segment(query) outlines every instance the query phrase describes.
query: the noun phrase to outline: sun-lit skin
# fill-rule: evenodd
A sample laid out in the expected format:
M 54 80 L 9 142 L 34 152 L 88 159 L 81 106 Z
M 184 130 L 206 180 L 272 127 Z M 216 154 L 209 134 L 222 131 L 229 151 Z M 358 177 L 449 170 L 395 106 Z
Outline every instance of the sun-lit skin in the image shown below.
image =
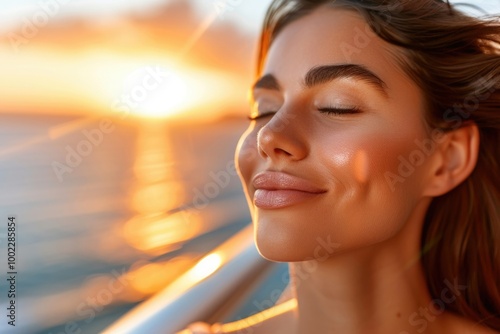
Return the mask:
M 420 168 L 393 191 L 385 176 L 386 172 L 397 173 L 399 163 L 398 156 L 407 157 L 416 147 L 413 141 L 427 136 L 423 120 L 423 97 L 417 86 L 404 74 L 383 42 L 373 36 L 369 47 L 347 60 L 339 46 L 344 42 L 354 43 L 354 25 L 364 29 L 365 24 L 355 13 L 344 11 L 339 15 L 326 10 L 306 18 L 288 26 L 271 46 L 263 73 L 273 75 L 279 82 L 280 90 L 256 88 L 253 95 L 259 114 L 278 110 L 277 114 L 253 120 L 241 143 L 239 165 L 250 201 L 255 191 L 250 181 L 256 173 L 265 170 L 281 171 L 302 178 L 327 191 L 311 200 L 279 210 L 264 210 L 251 206 L 255 218 L 258 248 L 265 257 L 281 261 L 298 261 L 313 255 L 319 237 L 331 236 L 332 240 L 340 244 L 339 251 L 346 251 L 384 241 L 397 234 L 414 213 L 422 191 L 421 179 L 424 168 Z M 349 63 L 363 65 L 386 83 L 387 96 L 371 84 L 357 78 L 342 78 L 310 88 L 304 88 L 303 81 L 307 72 L 313 67 Z M 352 114 L 328 115 L 317 110 L 326 107 L 357 107 L 360 111 Z M 258 151 L 258 158 L 245 160 L 248 151 Z M 304 28 L 306 21 L 315 19 L 315 23 Z M 321 38 L 329 38 L 329 43 L 322 42 Z M 341 16 L 332 20 L 331 15 Z M 337 31 L 333 35 L 327 31 Z
M 290 262 L 298 306 L 293 315 L 282 321 L 255 328 L 254 333 L 264 333 L 271 328 L 277 333 L 395 333 L 415 331 L 408 320 L 409 316 L 421 307 L 428 307 L 431 299 L 418 258 L 423 221 L 432 197 L 449 191 L 470 174 L 477 157 L 478 135 L 475 126 L 445 136 L 437 150 L 427 157 L 404 182 L 391 187 L 385 172 L 397 173 L 401 157 L 407 159 L 417 147 L 415 141 L 430 137 L 424 121 L 425 99 L 420 89 L 404 72 L 395 55 L 404 57 L 400 50 L 371 34 L 369 44 L 358 53 L 345 54 L 340 46 L 346 43 L 353 45 L 357 27 L 365 32 L 366 22 L 356 12 L 337 8 L 322 7 L 286 26 L 271 45 L 262 72 L 267 84 L 258 83 L 253 91 L 253 120 L 239 142 L 237 153 L 237 164 L 254 222 L 256 243 L 261 254 L 270 260 Z M 299 202 L 280 208 L 267 209 L 255 205 L 253 178 L 262 171 L 278 171 L 300 178 L 322 191 Z M 380 79 L 380 85 L 359 76 L 342 77 L 316 85 L 306 85 L 306 78 L 312 69 L 321 66 L 359 64 Z M 445 313 L 429 322 L 425 333 L 444 333 L 453 328 L 454 333 L 471 333 L 470 328 L 478 329 L 460 318 Z M 317 248 L 321 240 L 331 240 L 335 246 L 328 259 L 318 259 Z M 355 109 L 344 114 L 327 114 L 323 108 Z M 270 86 L 269 74 L 277 81 Z

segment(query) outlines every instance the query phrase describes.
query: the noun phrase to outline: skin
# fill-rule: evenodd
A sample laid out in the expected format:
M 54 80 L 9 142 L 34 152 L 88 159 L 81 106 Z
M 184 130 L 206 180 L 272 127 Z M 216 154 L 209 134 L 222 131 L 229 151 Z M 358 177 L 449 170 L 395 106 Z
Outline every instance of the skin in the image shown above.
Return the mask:
M 423 119 L 425 108 L 423 92 L 401 69 L 396 57 L 404 57 L 401 51 L 372 34 L 367 45 L 355 53 L 342 52 L 342 44 L 354 45 L 358 28 L 365 32 L 366 22 L 357 13 L 343 9 L 322 7 L 286 26 L 272 43 L 261 75 L 272 75 L 276 80 L 276 87 L 256 88 L 253 92 L 253 115 L 264 116 L 252 121 L 239 142 L 237 153 L 237 164 L 254 222 L 256 243 L 261 254 L 269 260 L 290 262 L 292 292 L 297 301 L 297 307 L 284 314 L 269 318 L 251 329 L 253 333 L 373 333 L 493 333 L 471 321 L 445 312 L 435 316 L 428 310 L 432 299 L 425 284 L 425 274 L 418 259 L 423 221 L 432 197 L 447 193 L 469 176 L 476 163 L 479 140 L 477 126 L 469 125 L 446 134 L 436 142 L 436 149 L 421 161 L 412 173 L 391 188 L 386 176 L 388 171 L 397 175 L 401 157 L 407 160 L 418 147 L 415 143 L 431 137 Z M 258 173 L 266 170 L 279 171 L 298 177 L 326 191 L 299 203 L 278 209 L 261 209 L 252 202 L 256 191 L 251 181 Z M 358 77 L 341 78 L 309 87 L 304 86 L 304 79 L 310 70 L 319 66 L 357 63 L 383 80 L 384 92 L 374 84 Z M 357 113 L 327 114 L 318 110 L 325 107 L 357 107 Z M 417 326 L 408 319 L 416 312 L 420 321 Z

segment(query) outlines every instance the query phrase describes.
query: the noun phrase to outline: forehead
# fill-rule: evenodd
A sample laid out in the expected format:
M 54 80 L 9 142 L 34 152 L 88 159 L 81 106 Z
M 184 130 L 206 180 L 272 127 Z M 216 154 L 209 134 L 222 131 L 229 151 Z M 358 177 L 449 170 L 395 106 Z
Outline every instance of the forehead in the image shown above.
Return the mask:
M 397 58 L 403 56 L 402 52 L 396 47 L 382 40 L 369 28 L 368 24 L 360 14 L 353 10 L 323 6 L 318 8 L 311 13 L 287 25 L 276 37 L 270 48 L 264 65 L 263 74 L 272 73 L 281 81 L 294 80 L 305 75 L 309 69 L 318 65 L 333 64 L 358 64 L 363 65 L 374 72 L 390 85 L 391 81 L 401 85 L 403 80 L 408 84 L 412 84 L 401 68 Z

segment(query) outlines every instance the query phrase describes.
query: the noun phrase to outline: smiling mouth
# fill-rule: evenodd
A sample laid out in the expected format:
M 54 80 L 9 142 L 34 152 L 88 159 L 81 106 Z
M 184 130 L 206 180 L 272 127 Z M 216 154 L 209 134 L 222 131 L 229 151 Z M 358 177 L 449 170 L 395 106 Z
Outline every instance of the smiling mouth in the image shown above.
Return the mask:
M 326 192 L 326 190 L 319 188 L 309 181 L 286 173 L 273 171 L 265 171 L 255 176 L 252 183 L 255 189 L 256 189 L 253 198 L 254 205 L 262 209 L 277 209 L 286 207 L 301 203 L 310 199 L 318 196 Z
M 277 189 L 273 190 L 265 189 L 257 189 L 254 194 L 254 205 L 262 209 L 277 209 L 286 207 L 294 205 L 324 194 L 326 192 L 308 192 L 299 190 L 289 189 Z

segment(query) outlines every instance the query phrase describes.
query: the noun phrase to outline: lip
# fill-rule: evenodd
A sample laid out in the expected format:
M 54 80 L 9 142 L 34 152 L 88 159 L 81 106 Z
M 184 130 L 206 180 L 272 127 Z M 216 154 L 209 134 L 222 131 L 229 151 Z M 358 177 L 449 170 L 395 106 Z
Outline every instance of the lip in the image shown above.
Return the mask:
M 254 198 L 254 204 L 261 209 L 276 209 L 294 205 L 318 196 L 326 192 L 326 190 L 318 187 L 309 181 L 283 172 L 266 171 L 257 174 L 253 179 L 252 183 L 255 189 Z

